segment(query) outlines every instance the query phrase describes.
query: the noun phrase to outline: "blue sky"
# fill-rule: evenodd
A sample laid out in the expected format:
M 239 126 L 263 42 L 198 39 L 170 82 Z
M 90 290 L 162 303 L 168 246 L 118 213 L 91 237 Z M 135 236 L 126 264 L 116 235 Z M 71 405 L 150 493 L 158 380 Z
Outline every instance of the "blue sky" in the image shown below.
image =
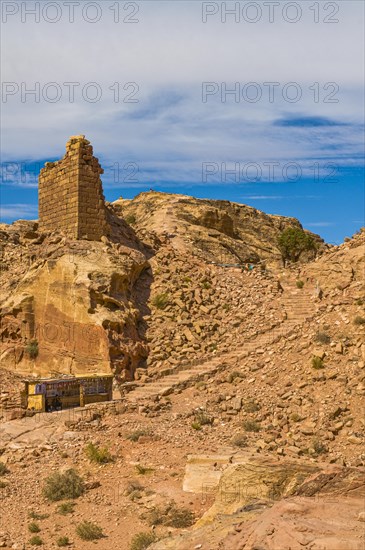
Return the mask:
M 264 7 L 256 24 L 248 23 L 242 15 L 223 17 L 221 3 L 211 3 L 212 10 L 219 10 L 203 24 L 202 3 L 179 0 L 172 2 L 145 1 L 135 3 L 136 14 L 122 9 L 115 22 L 115 2 L 99 2 L 100 20 L 91 23 L 76 9 L 72 24 L 61 1 L 58 22 L 49 22 L 57 13 L 41 11 L 39 24 L 22 12 L 8 15 L 3 25 L 1 61 L 3 75 L 1 153 L 2 170 L 1 193 L 2 221 L 9 222 L 19 218 L 33 219 L 37 218 L 37 174 L 46 161 L 62 158 L 69 135 L 85 134 L 105 170 L 103 181 L 106 198 L 111 201 L 121 196 L 129 198 L 149 188 L 203 197 L 226 199 L 251 205 L 265 212 L 297 217 L 306 228 L 318 233 L 329 242 L 338 243 L 364 225 L 364 3 L 350 0 L 337 2 L 338 12 L 334 15 L 327 2 L 320 2 L 317 15 L 310 8 L 312 2 L 300 2 L 300 18 L 294 23 L 288 21 L 293 15 L 282 1 L 271 23 Z M 123 23 L 122 18 L 136 19 L 133 24 Z M 67 83 L 73 83 L 73 98 Z

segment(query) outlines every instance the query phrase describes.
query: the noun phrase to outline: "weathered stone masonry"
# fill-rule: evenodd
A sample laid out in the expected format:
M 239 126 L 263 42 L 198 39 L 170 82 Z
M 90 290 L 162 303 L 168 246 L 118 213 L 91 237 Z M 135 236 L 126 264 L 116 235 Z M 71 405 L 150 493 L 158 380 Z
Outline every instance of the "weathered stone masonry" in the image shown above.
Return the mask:
M 45 231 L 61 230 L 74 239 L 99 240 L 102 236 L 108 234 L 108 225 L 106 219 L 106 209 L 100 176 L 103 172 L 98 160 L 93 155 L 93 149 L 88 140 L 81 134 L 80 136 L 72 136 L 66 145 L 66 153 L 63 159 L 53 163 L 46 163 L 39 176 L 39 222 L 40 230 Z

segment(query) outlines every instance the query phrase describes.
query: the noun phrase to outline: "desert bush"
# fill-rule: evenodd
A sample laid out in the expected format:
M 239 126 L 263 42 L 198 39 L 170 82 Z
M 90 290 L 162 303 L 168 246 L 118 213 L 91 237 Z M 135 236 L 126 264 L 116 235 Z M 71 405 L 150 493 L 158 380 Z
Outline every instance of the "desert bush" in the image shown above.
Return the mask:
M 29 342 L 26 347 L 26 351 L 32 359 L 34 359 L 38 356 L 39 350 L 38 346 L 38 342 L 37 340 L 33 340 Z
M 45 519 L 49 517 L 49 514 L 44 514 L 38 513 L 34 511 L 30 511 L 28 514 L 29 518 L 36 520 L 41 520 Z
M 155 533 L 151 532 L 142 532 L 135 534 L 131 541 L 130 548 L 130 550 L 146 550 L 151 544 L 157 540 Z
M 48 477 L 45 481 L 45 484 L 43 488 L 43 495 L 47 500 L 54 501 L 77 498 L 83 494 L 85 490 L 84 482 L 80 475 L 73 469 L 69 469 L 64 473 L 57 472 Z
M 2 476 L 8 473 L 9 471 L 6 465 L 2 462 L 0 462 L 0 476 Z
M 87 456 L 91 462 L 95 462 L 99 464 L 102 464 L 107 463 L 112 461 L 112 457 L 107 448 L 101 448 L 95 445 L 91 442 L 89 442 L 85 449 L 85 452 Z
M 185 528 L 191 526 L 195 520 L 194 515 L 188 508 L 182 507 L 178 507 L 175 502 L 170 502 L 169 504 L 159 507 L 154 507 L 146 513 L 143 517 L 148 523 L 150 526 L 157 525 L 163 525 L 168 527 L 181 528 Z
M 291 421 L 297 423 L 295 422 L 299 422 L 301 420 L 301 416 L 300 415 L 296 413 L 292 413 L 290 417 Z
M 243 422 L 243 426 L 246 432 L 259 432 L 261 429 L 261 427 L 259 423 L 255 421 L 251 420 L 247 420 Z
M 317 332 L 314 338 L 314 341 L 323 344 L 329 344 L 331 340 L 330 336 L 328 335 L 324 332 Z
M 236 380 L 234 379 L 243 378 L 243 374 L 241 372 L 237 371 L 232 371 L 234 372 L 229 373 L 227 377 L 227 382 L 230 383 L 234 382 Z
M 164 310 L 168 304 L 169 298 L 169 297 L 167 293 L 159 293 L 161 294 L 156 294 L 152 299 L 152 305 L 157 309 Z
M 2 489 L 6 487 L 7 487 L 8 484 L 3 482 L 4 481 L 0 481 L 0 489 Z
M 315 452 L 317 455 L 324 454 L 328 451 L 327 447 L 319 440 L 318 439 L 314 439 L 312 443 L 313 448 L 315 451 Z
M 198 411 L 195 415 L 195 421 L 199 423 L 201 426 L 208 425 L 212 425 L 214 421 L 214 418 L 206 414 L 206 412 L 202 411 Z
M 298 289 L 302 289 L 304 286 L 304 281 L 301 280 L 297 280 L 296 282 L 296 286 Z
M 243 410 L 247 413 L 253 413 L 259 411 L 261 407 L 260 406 L 256 401 L 250 400 L 243 404 Z
M 37 533 L 41 531 L 40 527 L 39 526 L 36 522 L 30 522 L 32 523 L 28 524 L 28 528 L 29 532 L 33 533 Z
M 136 216 L 133 214 L 129 214 L 124 217 L 125 222 L 130 225 L 134 225 L 136 222 Z
M 126 436 L 126 439 L 131 440 L 129 441 L 137 442 L 141 436 L 144 436 L 151 435 L 151 431 L 149 430 L 144 429 L 140 429 L 132 432 Z
M 208 281 L 203 281 L 201 284 L 202 288 L 205 289 L 210 289 L 211 287 L 211 283 Z
M 354 320 L 354 324 L 357 325 L 361 325 L 365 324 L 365 318 L 360 316 L 356 316 Z
M 355 300 L 355 305 L 360 306 L 362 306 L 364 304 L 364 300 L 361 298 L 359 298 Z
M 30 538 L 32 539 L 29 540 L 29 544 L 35 546 L 39 546 L 43 545 L 43 541 L 40 536 L 36 535 Z
M 76 503 L 72 501 L 67 501 L 62 503 L 57 507 L 56 512 L 61 515 L 66 515 L 74 512 L 74 510 Z
M 104 537 L 103 532 L 101 527 L 96 524 L 92 522 L 85 521 L 81 523 L 76 527 L 76 532 L 79 537 L 83 540 L 89 541 L 94 540 L 100 539 Z
M 152 472 L 153 470 L 153 468 L 146 467 L 140 464 L 137 464 L 135 467 L 139 475 L 145 475 Z
M 243 434 L 236 434 L 232 439 L 232 445 L 242 448 L 247 446 L 247 437 Z
M 289 227 L 281 233 L 278 239 L 278 246 L 281 252 L 284 261 L 289 260 L 294 262 L 298 261 L 302 253 L 306 251 L 315 251 L 317 247 L 313 237 L 298 227 Z
M 316 369 L 316 370 L 324 368 L 324 364 L 322 359 L 321 358 L 317 356 L 313 356 L 311 361 L 312 365 L 312 368 Z
M 64 547 L 69 545 L 70 543 L 70 541 L 68 537 L 66 536 L 62 536 L 58 538 L 56 542 L 58 547 Z

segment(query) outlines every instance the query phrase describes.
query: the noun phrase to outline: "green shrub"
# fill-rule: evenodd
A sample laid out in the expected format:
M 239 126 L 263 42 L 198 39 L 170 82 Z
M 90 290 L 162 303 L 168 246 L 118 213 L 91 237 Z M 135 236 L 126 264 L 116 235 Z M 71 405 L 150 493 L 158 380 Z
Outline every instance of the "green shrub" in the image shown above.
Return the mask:
M 107 463 L 112 461 L 112 457 L 107 448 L 100 448 L 92 443 L 93 442 L 89 442 L 85 449 L 85 452 L 88 458 L 91 462 L 95 462 L 99 464 L 102 464 Z
M 232 439 L 232 445 L 242 448 L 247 446 L 247 437 L 243 434 L 236 434 Z
M 62 536 L 58 538 L 56 542 L 58 547 L 64 547 L 69 545 L 70 543 L 70 541 L 68 537 L 66 536 Z
M 26 347 L 26 351 L 32 359 L 34 359 L 38 356 L 39 350 L 38 346 L 38 342 L 37 340 L 33 340 L 29 342 Z
M 141 436 L 151 435 L 149 434 L 151 434 L 150 430 L 141 429 L 133 432 L 132 432 L 126 436 L 126 439 L 131 440 L 129 441 L 137 442 Z
M 354 324 L 357 325 L 361 325 L 365 324 L 365 318 L 360 316 L 356 316 L 354 320 Z
M 313 356 L 312 359 L 312 368 L 316 369 L 316 370 L 324 368 L 324 364 L 322 358 L 321 358 L 317 356 Z
M 307 233 L 303 230 L 297 227 L 287 227 L 280 235 L 278 239 L 278 246 L 281 252 L 284 261 L 289 260 L 294 262 L 298 261 L 302 253 L 306 251 L 316 251 L 317 246 L 312 236 Z
M 201 285 L 203 289 L 210 289 L 211 287 L 211 283 L 208 281 L 203 281 Z
M 85 521 L 81 523 L 76 527 L 76 532 L 79 537 L 83 540 L 87 540 L 87 541 L 100 539 L 104 537 L 103 532 L 101 527 L 92 522 Z
M 49 517 L 49 514 L 44 514 L 38 513 L 34 511 L 30 511 L 28 514 L 29 518 L 36 520 L 41 520 L 45 519 Z
M 324 454 L 328 451 L 327 447 L 319 440 L 318 439 L 314 439 L 312 443 L 314 451 L 315 450 L 316 455 Z
M 130 225 L 134 225 L 136 222 L 136 216 L 133 214 L 129 214 L 124 217 L 125 222 Z
M 243 422 L 243 426 L 246 432 L 259 432 L 261 429 L 261 427 L 259 423 L 255 421 L 251 420 L 247 420 Z
M 139 464 L 138 463 L 135 467 L 137 471 L 140 475 L 145 475 L 152 472 L 153 470 L 153 468 L 146 467 Z
M 67 501 L 62 503 L 57 507 L 56 512 L 61 515 L 66 515 L 74 512 L 74 510 L 76 503 L 72 501 Z
M 151 532 L 142 532 L 135 534 L 131 541 L 130 548 L 129 550 L 146 550 L 151 544 L 157 540 L 155 533 Z
M 314 341 L 322 344 L 329 344 L 331 340 L 330 336 L 323 332 L 319 332 L 315 335 L 314 340 Z
M 304 286 L 304 282 L 301 280 L 297 280 L 296 283 L 296 285 L 298 289 L 302 289 Z
M 195 415 L 195 422 L 199 423 L 201 427 L 202 426 L 207 425 L 212 425 L 214 421 L 214 418 L 206 414 L 206 412 L 202 411 L 198 411 Z
M 33 533 L 37 533 L 41 531 L 40 527 L 39 526 L 36 522 L 31 522 L 28 526 L 28 528 L 29 532 Z
M 178 508 L 175 502 L 171 502 L 165 506 L 159 507 L 154 507 L 145 514 L 143 519 L 147 521 L 150 526 L 157 525 L 163 525 L 168 527 L 181 528 L 185 528 L 190 526 L 195 522 L 194 514 L 187 508 L 182 507 Z
M 253 413 L 259 411 L 261 407 L 256 401 L 250 400 L 243 404 L 243 410 L 247 413 Z
M 77 498 L 83 494 L 85 490 L 84 482 L 80 475 L 73 469 L 69 469 L 64 473 L 54 473 L 45 480 L 45 484 L 43 488 L 43 494 L 46 499 L 52 501 L 57 501 L 67 499 L 72 499 Z
M 29 540 L 29 544 L 35 546 L 39 546 L 43 545 L 43 540 L 37 535 L 34 536 L 30 538 L 32 539 Z
M 0 476 L 2 476 L 10 472 L 9 471 L 9 470 L 6 465 L 2 462 L 0 462 Z
M 229 373 L 227 377 L 227 382 L 229 383 L 233 383 L 236 379 L 240 379 L 245 377 L 244 373 L 243 373 L 239 371 L 234 371 L 230 373 Z
M 195 421 L 194 420 L 191 424 L 191 426 L 194 430 L 198 431 L 202 429 L 202 427 L 200 423 Z
M 165 309 L 168 304 L 169 298 L 168 294 L 166 293 L 162 293 L 155 295 L 152 299 L 152 305 L 157 309 L 161 310 Z

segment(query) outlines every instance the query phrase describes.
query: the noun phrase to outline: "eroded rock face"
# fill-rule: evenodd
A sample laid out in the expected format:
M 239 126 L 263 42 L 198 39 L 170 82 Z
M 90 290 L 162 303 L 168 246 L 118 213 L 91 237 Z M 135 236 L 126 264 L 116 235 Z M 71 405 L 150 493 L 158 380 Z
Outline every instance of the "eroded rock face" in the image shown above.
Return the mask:
M 336 550 L 359 550 L 363 547 L 365 536 L 361 521 L 365 495 L 364 470 L 328 465 L 324 466 L 296 461 L 279 461 L 247 455 L 230 457 L 236 464 L 226 463 L 223 456 L 211 457 L 211 462 L 205 457 L 191 457 L 188 464 L 185 484 L 190 482 L 190 489 L 194 489 L 194 472 L 200 473 L 200 482 L 195 484 L 195 489 L 204 495 L 204 487 L 215 491 L 215 503 L 197 523 L 192 530 L 171 538 L 165 538 L 150 547 L 154 550 L 183 550 L 190 548 L 237 550 L 261 549 L 266 550 L 298 550 L 305 547 L 321 550 L 328 548 Z M 211 468 L 222 471 L 218 482 L 210 474 Z
M 149 266 L 145 255 L 135 247 L 123 245 L 123 236 L 119 235 L 119 242 L 106 241 L 102 243 L 83 241 L 73 241 L 62 235 L 36 234 L 30 245 L 9 245 L 11 233 L 10 229 L 3 259 L 8 267 L 7 278 L 3 288 L 2 327 L 2 367 L 24 374 L 49 375 L 53 373 L 73 374 L 114 372 L 118 380 L 132 379 L 134 371 L 147 357 L 147 348 L 140 325 L 141 315 L 135 294 L 135 283 Z M 18 242 L 24 242 L 25 234 L 18 229 Z M 24 270 L 21 260 L 21 254 L 28 264 Z

